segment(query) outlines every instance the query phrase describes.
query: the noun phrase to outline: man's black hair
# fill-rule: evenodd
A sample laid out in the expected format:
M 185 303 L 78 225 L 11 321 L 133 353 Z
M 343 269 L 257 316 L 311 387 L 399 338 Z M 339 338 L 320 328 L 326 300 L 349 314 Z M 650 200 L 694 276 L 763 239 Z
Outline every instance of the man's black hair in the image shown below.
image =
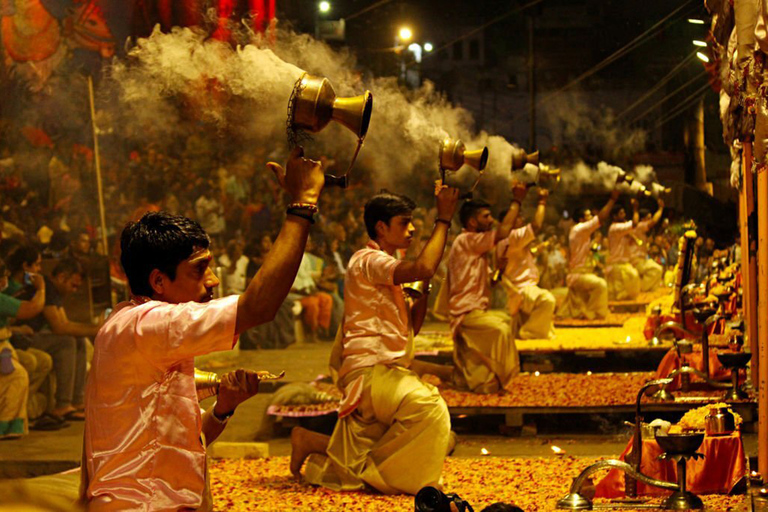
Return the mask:
M 132 294 L 151 297 L 154 292 L 149 282 L 149 276 L 154 269 L 158 269 L 172 280 L 176 278 L 176 270 L 179 264 L 191 256 L 195 249 L 207 249 L 210 245 L 210 239 L 199 223 L 185 217 L 162 211 L 146 213 L 138 222 L 130 222 L 124 229 L 121 235 L 121 263 L 128 279 Z
M 587 210 L 591 210 L 592 209 L 588 206 L 582 206 L 575 209 L 574 214 L 573 220 L 576 222 L 582 222 L 583 219 Z
M 626 211 L 623 205 L 615 205 L 612 210 L 611 213 L 611 218 L 613 219 L 619 214 L 621 210 L 625 210 Z
M 68 258 L 60 261 L 56 264 L 51 273 L 53 277 L 63 274 L 70 276 L 73 275 L 83 275 L 83 268 L 79 261 L 73 258 Z
M 651 211 L 649 209 L 643 208 L 641 209 L 639 209 L 638 215 L 641 220 L 645 218 L 650 215 L 651 215 Z
M 9 271 L 13 274 L 22 270 L 24 264 L 30 265 L 36 262 L 40 256 L 40 252 L 36 246 L 31 244 L 27 244 L 20 246 L 8 256 L 6 261 Z
M 473 218 L 476 213 L 482 209 L 490 209 L 490 204 L 484 200 L 478 199 L 471 199 L 464 202 L 461 206 L 459 214 L 461 224 L 465 227 L 470 219 Z
M 378 221 L 382 221 L 389 226 L 391 219 L 396 216 L 401 215 L 410 215 L 416 207 L 415 202 L 406 196 L 383 190 L 375 195 L 365 204 L 364 211 L 364 221 L 368 235 L 371 240 L 375 240 L 377 236 L 375 227 Z

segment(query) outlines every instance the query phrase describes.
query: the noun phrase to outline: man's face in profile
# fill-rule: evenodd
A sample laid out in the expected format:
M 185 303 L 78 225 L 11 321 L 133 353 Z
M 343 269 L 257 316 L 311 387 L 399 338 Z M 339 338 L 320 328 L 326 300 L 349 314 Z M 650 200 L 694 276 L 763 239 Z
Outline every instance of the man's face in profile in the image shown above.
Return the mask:
M 164 278 L 162 295 L 158 293 L 157 299 L 172 303 L 197 302 L 209 302 L 213 297 L 213 291 L 220 281 L 211 268 L 212 255 L 209 249 L 196 248 L 191 255 L 177 266 L 175 279 L 171 281 L 168 277 Z

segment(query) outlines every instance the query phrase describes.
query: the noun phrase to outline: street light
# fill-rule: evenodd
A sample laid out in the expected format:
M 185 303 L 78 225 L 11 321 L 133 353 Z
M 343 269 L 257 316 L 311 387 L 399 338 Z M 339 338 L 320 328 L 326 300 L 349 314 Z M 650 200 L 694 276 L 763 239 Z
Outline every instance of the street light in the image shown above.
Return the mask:
M 412 38 L 413 34 L 410 28 L 406 27 L 401 27 L 398 33 L 399 38 L 401 42 L 406 42 L 410 40 Z
M 330 2 L 326 1 L 321 1 L 318 5 L 319 11 L 322 13 L 328 13 L 330 10 L 331 6 Z
M 693 40 L 692 42 L 695 46 L 702 47 L 707 47 L 707 43 L 703 41 L 697 40 Z
M 700 60 L 706 63 L 710 62 L 709 61 L 709 58 L 704 54 L 700 52 L 697 52 L 696 55 Z
M 430 43 L 428 42 L 424 44 L 423 48 L 425 52 L 431 52 L 433 49 L 433 45 Z
M 702 25 L 706 23 L 703 20 L 699 19 L 689 18 L 687 21 L 692 24 L 695 24 Z

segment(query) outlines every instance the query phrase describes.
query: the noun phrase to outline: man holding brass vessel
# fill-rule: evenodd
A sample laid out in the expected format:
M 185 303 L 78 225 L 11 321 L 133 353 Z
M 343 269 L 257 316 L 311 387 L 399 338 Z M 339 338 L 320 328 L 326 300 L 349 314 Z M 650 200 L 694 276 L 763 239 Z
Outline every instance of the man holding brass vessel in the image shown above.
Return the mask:
M 640 279 L 638 271 L 631 263 L 631 251 L 637 241 L 634 236 L 634 231 L 639 222 L 638 203 L 637 198 L 632 198 L 630 202 L 632 207 L 632 218 L 627 221 L 627 214 L 623 206 L 615 206 L 612 215 L 612 222 L 608 231 L 608 247 L 609 251 L 607 256 L 606 279 L 608 287 L 608 295 L 610 300 L 633 300 L 640 294 Z
M 423 373 L 434 373 L 444 379 L 450 379 L 453 368 L 419 362 L 413 359 L 413 337 L 422 325 L 427 306 L 427 293 L 411 303 L 401 285 L 432 278 L 441 260 L 450 225 L 458 200 L 458 190 L 444 186 L 439 182 L 436 188 L 437 218 L 430 238 L 415 261 L 398 260 L 394 257 L 395 251 L 409 247 L 415 230 L 412 222 L 413 201 L 404 196 L 387 192 L 376 194 L 365 206 L 364 219 L 370 242 L 351 257 L 345 280 L 345 317 L 332 351 L 330 365 L 337 385 L 343 392 L 338 421 L 331 437 L 297 427 L 292 432 L 291 471 L 297 478 L 306 459 L 305 478 L 307 482 L 337 490 L 355 490 L 370 487 L 387 494 L 406 493 L 415 494 L 423 487 L 440 483 L 442 466 L 451 440 L 449 411 L 438 390 L 420 379 Z
M 211 300 L 219 280 L 211 269 L 210 239 L 200 225 L 190 219 L 161 212 L 148 213 L 125 228 L 121 236 L 121 260 L 132 291 L 132 300 L 118 305 L 95 337 L 93 363 L 87 384 L 81 496 L 91 510 L 211 510 L 212 503 L 207 482 L 206 445 L 217 438 L 238 404 L 257 393 L 259 378 L 256 372 L 241 370 L 223 375 L 215 406 L 201 414 L 194 383 L 194 356 L 232 349 L 239 333 L 272 319 L 288 293 L 299 266 L 325 177 L 319 162 L 303 158 L 302 148 L 296 148 L 289 157 L 286 170 L 274 163 L 268 164 L 290 198 L 286 219 L 270 253 L 243 294 Z
M 448 258 L 448 270 L 447 279 L 451 320 L 451 328 L 454 344 L 453 358 L 456 366 L 455 378 L 459 387 L 478 393 L 492 393 L 504 389 L 519 372 L 520 367 L 510 318 L 505 312 L 488 311 L 490 300 L 489 271 L 487 256 L 498 243 L 509 236 L 527 191 L 527 186 L 515 181 L 512 188 L 513 201 L 502 222 L 493 230 L 494 220 L 488 203 L 480 200 L 468 200 L 461 206 L 460 217 L 464 230 L 455 240 Z
M 569 272 L 566 278 L 568 293 L 563 303 L 557 312 L 557 316 L 568 318 L 583 318 L 589 320 L 602 319 L 608 316 L 608 288 L 606 280 L 594 274 L 591 258 L 591 238 L 593 233 L 599 229 L 601 225 L 607 221 L 620 195 L 620 190 L 615 186 L 607 202 L 595 217 L 589 208 L 582 208 L 576 216 L 577 224 L 572 227 L 569 233 Z
M 648 257 L 648 240 L 647 233 L 659 223 L 663 214 L 664 207 L 664 203 L 661 198 L 657 198 L 657 208 L 656 212 L 652 214 L 646 210 L 640 210 L 640 221 L 634 231 L 634 241 L 636 242 L 631 248 L 631 262 L 638 271 L 640 279 L 640 288 L 641 292 L 648 292 L 657 288 L 661 282 L 663 271 L 662 266 L 652 259 Z
M 516 323 L 519 327 L 517 339 L 551 339 L 554 335 L 553 318 L 556 301 L 554 295 L 548 290 L 539 287 L 539 272 L 531 246 L 535 245 L 536 237 L 543 225 L 549 191 L 544 188 L 538 188 L 538 203 L 532 222 L 524 225 L 524 219 L 519 215 L 508 237 L 500 242 L 497 247 L 498 267 L 502 272 L 501 280 L 508 298 L 508 309 L 512 317 L 517 319 Z

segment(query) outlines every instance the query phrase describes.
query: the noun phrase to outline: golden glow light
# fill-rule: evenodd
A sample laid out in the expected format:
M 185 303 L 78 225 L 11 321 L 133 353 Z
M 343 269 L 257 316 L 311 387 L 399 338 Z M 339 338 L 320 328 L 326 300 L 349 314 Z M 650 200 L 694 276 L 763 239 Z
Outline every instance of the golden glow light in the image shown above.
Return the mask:
M 481 448 L 481 454 L 485 456 L 489 455 L 489 451 L 485 448 L 483 448 L 485 447 Z
M 432 43 L 428 42 L 426 42 L 423 47 L 426 52 L 430 52 L 433 50 L 433 46 Z
M 562 455 L 566 452 L 561 448 L 557 446 L 553 445 L 552 444 L 551 449 L 555 455 Z
M 703 41 L 697 40 L 693 40 L 692 42 L 695 46 L 702 47 L 707 47 L 707 43 Z
M 321 1 L 318 5 L 320 12 L 325 13 L 329 12 L 331 6 L 329 2 L 327 1 Z
M 706 23 L 702 20 L 698 19 L 688 19 L 688 22 L 692 24 L 695 24 L 702 25 Z
M 399 29 L 398 35 L 399 39 L 404 42 L 409 41 L 413 36 L 413 34 L 410 28 L 406 27 L 403 27 Z
M 706 63 L 710 62 L 709 61 L 709 58 L 704 54 L 700 52 L 697 52 L 696 55 L 700 60 Z

